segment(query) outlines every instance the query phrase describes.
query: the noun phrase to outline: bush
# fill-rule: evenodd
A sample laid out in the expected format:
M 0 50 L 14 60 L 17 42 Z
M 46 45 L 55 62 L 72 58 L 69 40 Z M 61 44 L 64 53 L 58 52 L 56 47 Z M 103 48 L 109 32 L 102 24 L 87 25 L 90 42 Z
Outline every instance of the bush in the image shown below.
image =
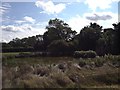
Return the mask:
M 86 65 L 86 62 L 83 60 L 82 59 L 79 63 L 79 66 L 82 67 Z
M 40 76 L 45 76 L 43 75 L 48 76 L 49 74 L 49 69 L 45 67 L 39 67 L 35 69 L 33 73 Z
M 95 53 L 97 52 L 93 51 L 89 50 L 91 51 L 75 51 L 73 55 L 75 58 L 95 58 L 97 54 Z
M 23 80 L 23 82 L 22 82 L 24 86 L 22 87 L 25 88 L 51 88 L 52 87 L 53 88 L 57 86 L 55 86 L 56 84 L 54 86 L 54 84 L 53 80 L 47 77 L 40 78 L 38 77 L 33 76 L 31 79 L 27 80 Z
M 106 62 L 103 60 L 96 60 L 95 62 L 95 66 L 98 67 L 104 66 L 102 65 Z
M 67 42 L 64 40 L 56 40 L 52 42 L 51 43 L 48 47 L 48 51 L 53 52 L 67 52 L 69 46 Z
M 53 72 L 52 74 L 51 72 L 50 78 L 56 82 L 56 83 L 62 87 L 69 87 L 73 85 L 72 79 L 71 81 L 70 78 L 64 74 L 59 72 Z
M 23 64 L 25 65 L 20 65 L 19 68 L 18 72 L 20 75 L 27 74 L 33 72 L 33 68 L 28 64 Z

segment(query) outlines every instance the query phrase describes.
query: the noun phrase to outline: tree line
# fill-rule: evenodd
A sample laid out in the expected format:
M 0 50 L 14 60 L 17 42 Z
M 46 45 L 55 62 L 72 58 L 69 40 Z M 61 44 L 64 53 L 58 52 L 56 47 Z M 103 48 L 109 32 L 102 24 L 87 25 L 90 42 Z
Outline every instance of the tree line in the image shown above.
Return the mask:
M 77 33 L 74 29 L 73 31 L 70 26 L 62 20 L 56 18 L 54 19 L 49 20 L 48 25 L 49 26 L 46 26 L 47 31 L 42 35 L 38 35 L 26 38 L 21 38 L 23 39 L 16 38 L 11 41 L 7 43 L 2 43 L 2 51 L 5 52 L 21 52 L 25 51 L 44 52 L 62 53 L 64 54 L 67 53 L 72 53 L 75 51 L 86 51 L 91 50 L 95 51 L 98 55 L 113 54 L 115 55 L 120 54 L 120 22 L 116 24 L 112 24 L 114 28 L 109 28 L 103 29 L 102 26 L 101 26 L 96 23 L 90 23 L 90 25 L 83 27 L 77 35 Z

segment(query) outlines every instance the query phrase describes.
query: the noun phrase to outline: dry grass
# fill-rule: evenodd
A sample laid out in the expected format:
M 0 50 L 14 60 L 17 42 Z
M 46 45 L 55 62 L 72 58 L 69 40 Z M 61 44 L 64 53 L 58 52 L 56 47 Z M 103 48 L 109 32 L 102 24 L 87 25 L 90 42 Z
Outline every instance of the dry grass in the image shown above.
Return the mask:
M 24 58 L 24 60 L 19 59 L 21 58 L 15 59 L 7 59 L 4 61 L 3 62 L 3 87 L 6 88 L 13 88 L 17 87 L 22 88 L 68 88 L 85 87 L 98 87 L 96 86 L 103 87 L 101 86 L 105 87 L 116 86 L 120 84 L 120 80 L 119 76 L 120 74 L 118 73 L 119 69 L 120 56 L 116 56 L 108 55 L 109 56 L 101 57 L 97 57 L 93 59 L 87 58 L 89 59 L 76 59 L 68 57 L 48 58 Z M 85 62 L 85 65 L 82 65 L 84 64 Z

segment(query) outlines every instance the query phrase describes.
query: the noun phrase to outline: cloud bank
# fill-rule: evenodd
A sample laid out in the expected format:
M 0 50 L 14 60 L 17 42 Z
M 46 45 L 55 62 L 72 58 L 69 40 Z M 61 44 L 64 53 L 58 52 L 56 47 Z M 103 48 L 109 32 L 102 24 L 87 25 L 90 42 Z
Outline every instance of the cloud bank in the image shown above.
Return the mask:
M 112 16 L 108 15 L 102 15 L 94 14 L 91 16 L 86 16 L 86 19 L 93 21 L 104 20 L 102 21 L 112 19 Z
M 35 4 L 37 7 L 42 8 L 43 11 L 39 13 L 53 14 L 58 14 L 62 12 L 66 7 L 66 5 L 61 3 L 55 5 L 52 1 L 46 1 L 48 2 L 40 1 L 36 1 Z

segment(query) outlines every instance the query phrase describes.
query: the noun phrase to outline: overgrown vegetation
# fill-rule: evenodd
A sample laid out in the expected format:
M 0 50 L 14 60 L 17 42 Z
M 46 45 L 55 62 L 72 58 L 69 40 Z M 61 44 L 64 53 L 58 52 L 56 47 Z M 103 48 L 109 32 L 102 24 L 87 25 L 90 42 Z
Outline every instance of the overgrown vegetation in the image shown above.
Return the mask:
M 95 51 L 75 51 L 73 55 L 75 58 L 95 58 L 97 54 L 96 53 Z
M 118 71 L 120 66 L 120 56 L 106 55 L 104 57 L 100 57 L 98 56 L 95 58 L 83 58 L 63 57 L 27 57 L 20 59 L 22 58 L 9 58 L 3 59 L 3 83 L 3 88 L 78 88 L 76 87 L 81 88 L 98 87 L 97 86 L 104 87 L 113 88 L 111 87 L 119 88 L 116 86 L 120 84 L 119 80 L 120 81 L 119 75 L 120 75 Z

